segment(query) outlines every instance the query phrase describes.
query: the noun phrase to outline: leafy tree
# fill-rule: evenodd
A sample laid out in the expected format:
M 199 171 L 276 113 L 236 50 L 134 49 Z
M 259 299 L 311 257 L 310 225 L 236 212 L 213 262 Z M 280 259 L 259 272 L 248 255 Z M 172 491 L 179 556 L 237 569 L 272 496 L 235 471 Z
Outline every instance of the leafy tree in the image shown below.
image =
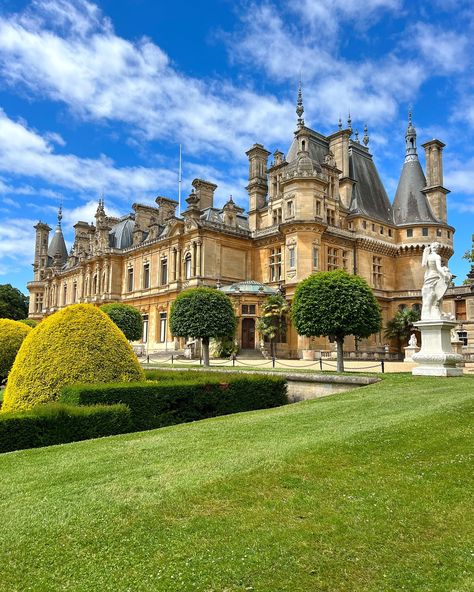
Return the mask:
M 402 343 L 406 343 L 409 338 L 410 334 L 413 329 L 413 324 L 419 320 L 420 320 L 420 312 L 416 310 L 408 308 L 403 309 L 398 311 L 394 317 L 388 322 L 384 332 L 385 337 L 397 340 L 397 350 L 400 356 L 401 355 L 402 347 Z
M 316 336 L 334 336 L 337 346 L 337 370 L 342 372 L 344 368 L 343 361 L 343 345 L 345 336 L 352 335 L 358 338 L 365 338 L 381 329 L 381 317 L 380 308 L 372 291 L 365 280 L 358 276 L 349 274 L 341 269 L 328 272 L 321 272 L 311 275 L 300 283 L 296 290 L 292 306 L 292 319 L 299 334 L 309 337 Z
M 100 308 L 103 312 L 107 314 L 112 321 L 119 327 L 129 341 L 136 341 L 141 339 L 143 334 L 143 321 L 142 316 L 138 310 L 132 306 L 126 304 L 116 303 L 102 305 Z
M 267 337 L 270 341 L 271 356 L 275 356 L 275 338 L 286 329 L 286 323 L 289 312 L 289 306 L 283 296 L 279 294 L 274 295 L 270 295 L 264 302 L 262 306 L 262 310 L 263 314 L 257 323 L 257 329 L 261 335 Z
M 15 320 L 25 319 L 28 315 L 28 305 L 29 299 L 19 289 L 15 288 L 10 284 L 0 285 L 0 317 Z
M 203 359 L 204 365 L 209 366 L 209 344 L 210 338 L 228 337 L 235 334 L 236 322 L 235 315 L 231 301 L 224 293 L 212 288 L 191 288 L 180 293 L 172 305 L 170 316 L 170 329 L 173 335 L 180 337 L 193 337 L 202 339 Z

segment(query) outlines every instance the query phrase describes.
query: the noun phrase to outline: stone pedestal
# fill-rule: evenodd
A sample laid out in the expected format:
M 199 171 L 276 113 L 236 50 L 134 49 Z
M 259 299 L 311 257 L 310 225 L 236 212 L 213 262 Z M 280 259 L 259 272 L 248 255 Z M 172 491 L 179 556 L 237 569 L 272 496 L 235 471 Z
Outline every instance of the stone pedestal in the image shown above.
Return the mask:
M 415 323 L 415 325 L 421 334 L 421 350 L 417 353 L 413 354 L 412 359 L 419 365 L 412 370 L 412 375 L 441 376 L 461 376 L 463 372 L 462 368 L 457 368 L 456 364 L 462 361 L 462 356 L 453 352 L 451 344 L 451 330 L 457 325 L 457 321 L 443 320 L 426 320 Z
M 405 353 L 404 362 L 411 363 L 413 362 L 412 356 L 420 351 L 420 347 L 416 346 L 408 346 L 404 348 Z

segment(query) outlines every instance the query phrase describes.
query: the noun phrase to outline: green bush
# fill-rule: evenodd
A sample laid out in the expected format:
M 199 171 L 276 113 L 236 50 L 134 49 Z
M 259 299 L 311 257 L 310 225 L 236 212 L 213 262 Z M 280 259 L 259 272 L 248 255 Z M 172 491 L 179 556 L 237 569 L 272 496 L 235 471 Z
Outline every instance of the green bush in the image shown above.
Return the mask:
M 100 385 L 74 385 L 63 388 L 60 400 L 65 403 L 83 405 L 123 403 L 131 409 L 131 419 L 134 430 L 145 430 L 217 416 L 239 412 L 280 406 L 287 403 L 286 378 L 266 375 L 253 375 L 227 374 L 218 376 L 206 376 L 185 380 L 161 380 L 156 382 Z
M 8 319 L 0 319 L 0 383 L 6 379 L 22 343 L 25 338 L 31 330 L 31 328 L 21 322 Z
M 131 346 L 123 334 L 107 315 L 91 304 L 77 304 L 63 308 L 45 319 L 33 330 L 29 334 L 22 344 L 9 375 L 1 412 L 26 410 L 38 405 L 57 400 L 62 386 L 77 383 L 105 383 L 143 380 L 144 375 Z
M 99 405 L 87 407 L 70 406 L 59 403 L 52 403 L 44 405 L 40 405 L 29 411 L 4 413 L 0 414 L 0 452 L 7 452 L 15 450 L 53 445 L 123 433 L 131 430 L 130 410 L 124 404 L 106 405 Z
M 143 318 L 139 311 L 134 307 L 130 305 L 119 303 L 111 303 L 100 306 L 100 309 L 109 316 L 111 320 L 115 323 L 129 341 L 136 341 L 141 339 L 143 334 Z

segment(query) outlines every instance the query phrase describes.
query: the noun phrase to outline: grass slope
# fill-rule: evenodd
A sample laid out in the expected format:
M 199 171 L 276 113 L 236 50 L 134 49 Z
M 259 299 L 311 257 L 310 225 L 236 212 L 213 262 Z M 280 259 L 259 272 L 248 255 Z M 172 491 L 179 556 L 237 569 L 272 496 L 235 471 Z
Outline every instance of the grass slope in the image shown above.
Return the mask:
M 390 376 L 379 384 L 332 397 L 271 410 L 235 415 L 143 433 L 7 454 L 0 457 L 2 522 L 0 533 L 0 581 L 4 590 L 100 592 L 183 591 L 229 592 L 250 590 L 258 592 L 357 591 L 469 592 L 474 588 L 473 566 L 472 475 L 472 448 L 473 378 L 445 379 Z

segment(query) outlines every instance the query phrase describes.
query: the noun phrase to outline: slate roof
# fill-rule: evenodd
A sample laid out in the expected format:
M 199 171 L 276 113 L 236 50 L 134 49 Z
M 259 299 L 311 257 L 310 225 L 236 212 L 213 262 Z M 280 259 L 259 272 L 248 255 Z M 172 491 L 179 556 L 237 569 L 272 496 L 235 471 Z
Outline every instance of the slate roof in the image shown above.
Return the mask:
M 426 180 L 419 160 L 416 158 L 405 162 L 403 166 L 393 205 L 393 219 L 396 224 L 405 224 L 425 222 L 430 223 L 434 223 L 438 222 L 432 213 L 426 197 L 421 191 L 426 185 Z
M 350 213 L 355 213 L 362 214 L 386 223 L 392 221 L 392 214 L 390 201 L 378 174 L 377 170 L 370 154 L 367 149 L 353 142 L 349 149 L 349 176 L 356 181 L 353 188 L 350 206 Z
M 109 233 L 109 243 L 111 247 L 119 249 L 124 249 L 132 246 L 133 240 L 133 236 L 134 220 L 132 215 L 128 215 L 120 220 L 119 222 L 112 227 Z
M 52 260 L 58 253 L 60 256 L 60 261 L 64 264 L 67 260 L 68 254 L 64 238 L 60 224 L 58 224 L 55 231 L 48 248 L 48 255 Z

